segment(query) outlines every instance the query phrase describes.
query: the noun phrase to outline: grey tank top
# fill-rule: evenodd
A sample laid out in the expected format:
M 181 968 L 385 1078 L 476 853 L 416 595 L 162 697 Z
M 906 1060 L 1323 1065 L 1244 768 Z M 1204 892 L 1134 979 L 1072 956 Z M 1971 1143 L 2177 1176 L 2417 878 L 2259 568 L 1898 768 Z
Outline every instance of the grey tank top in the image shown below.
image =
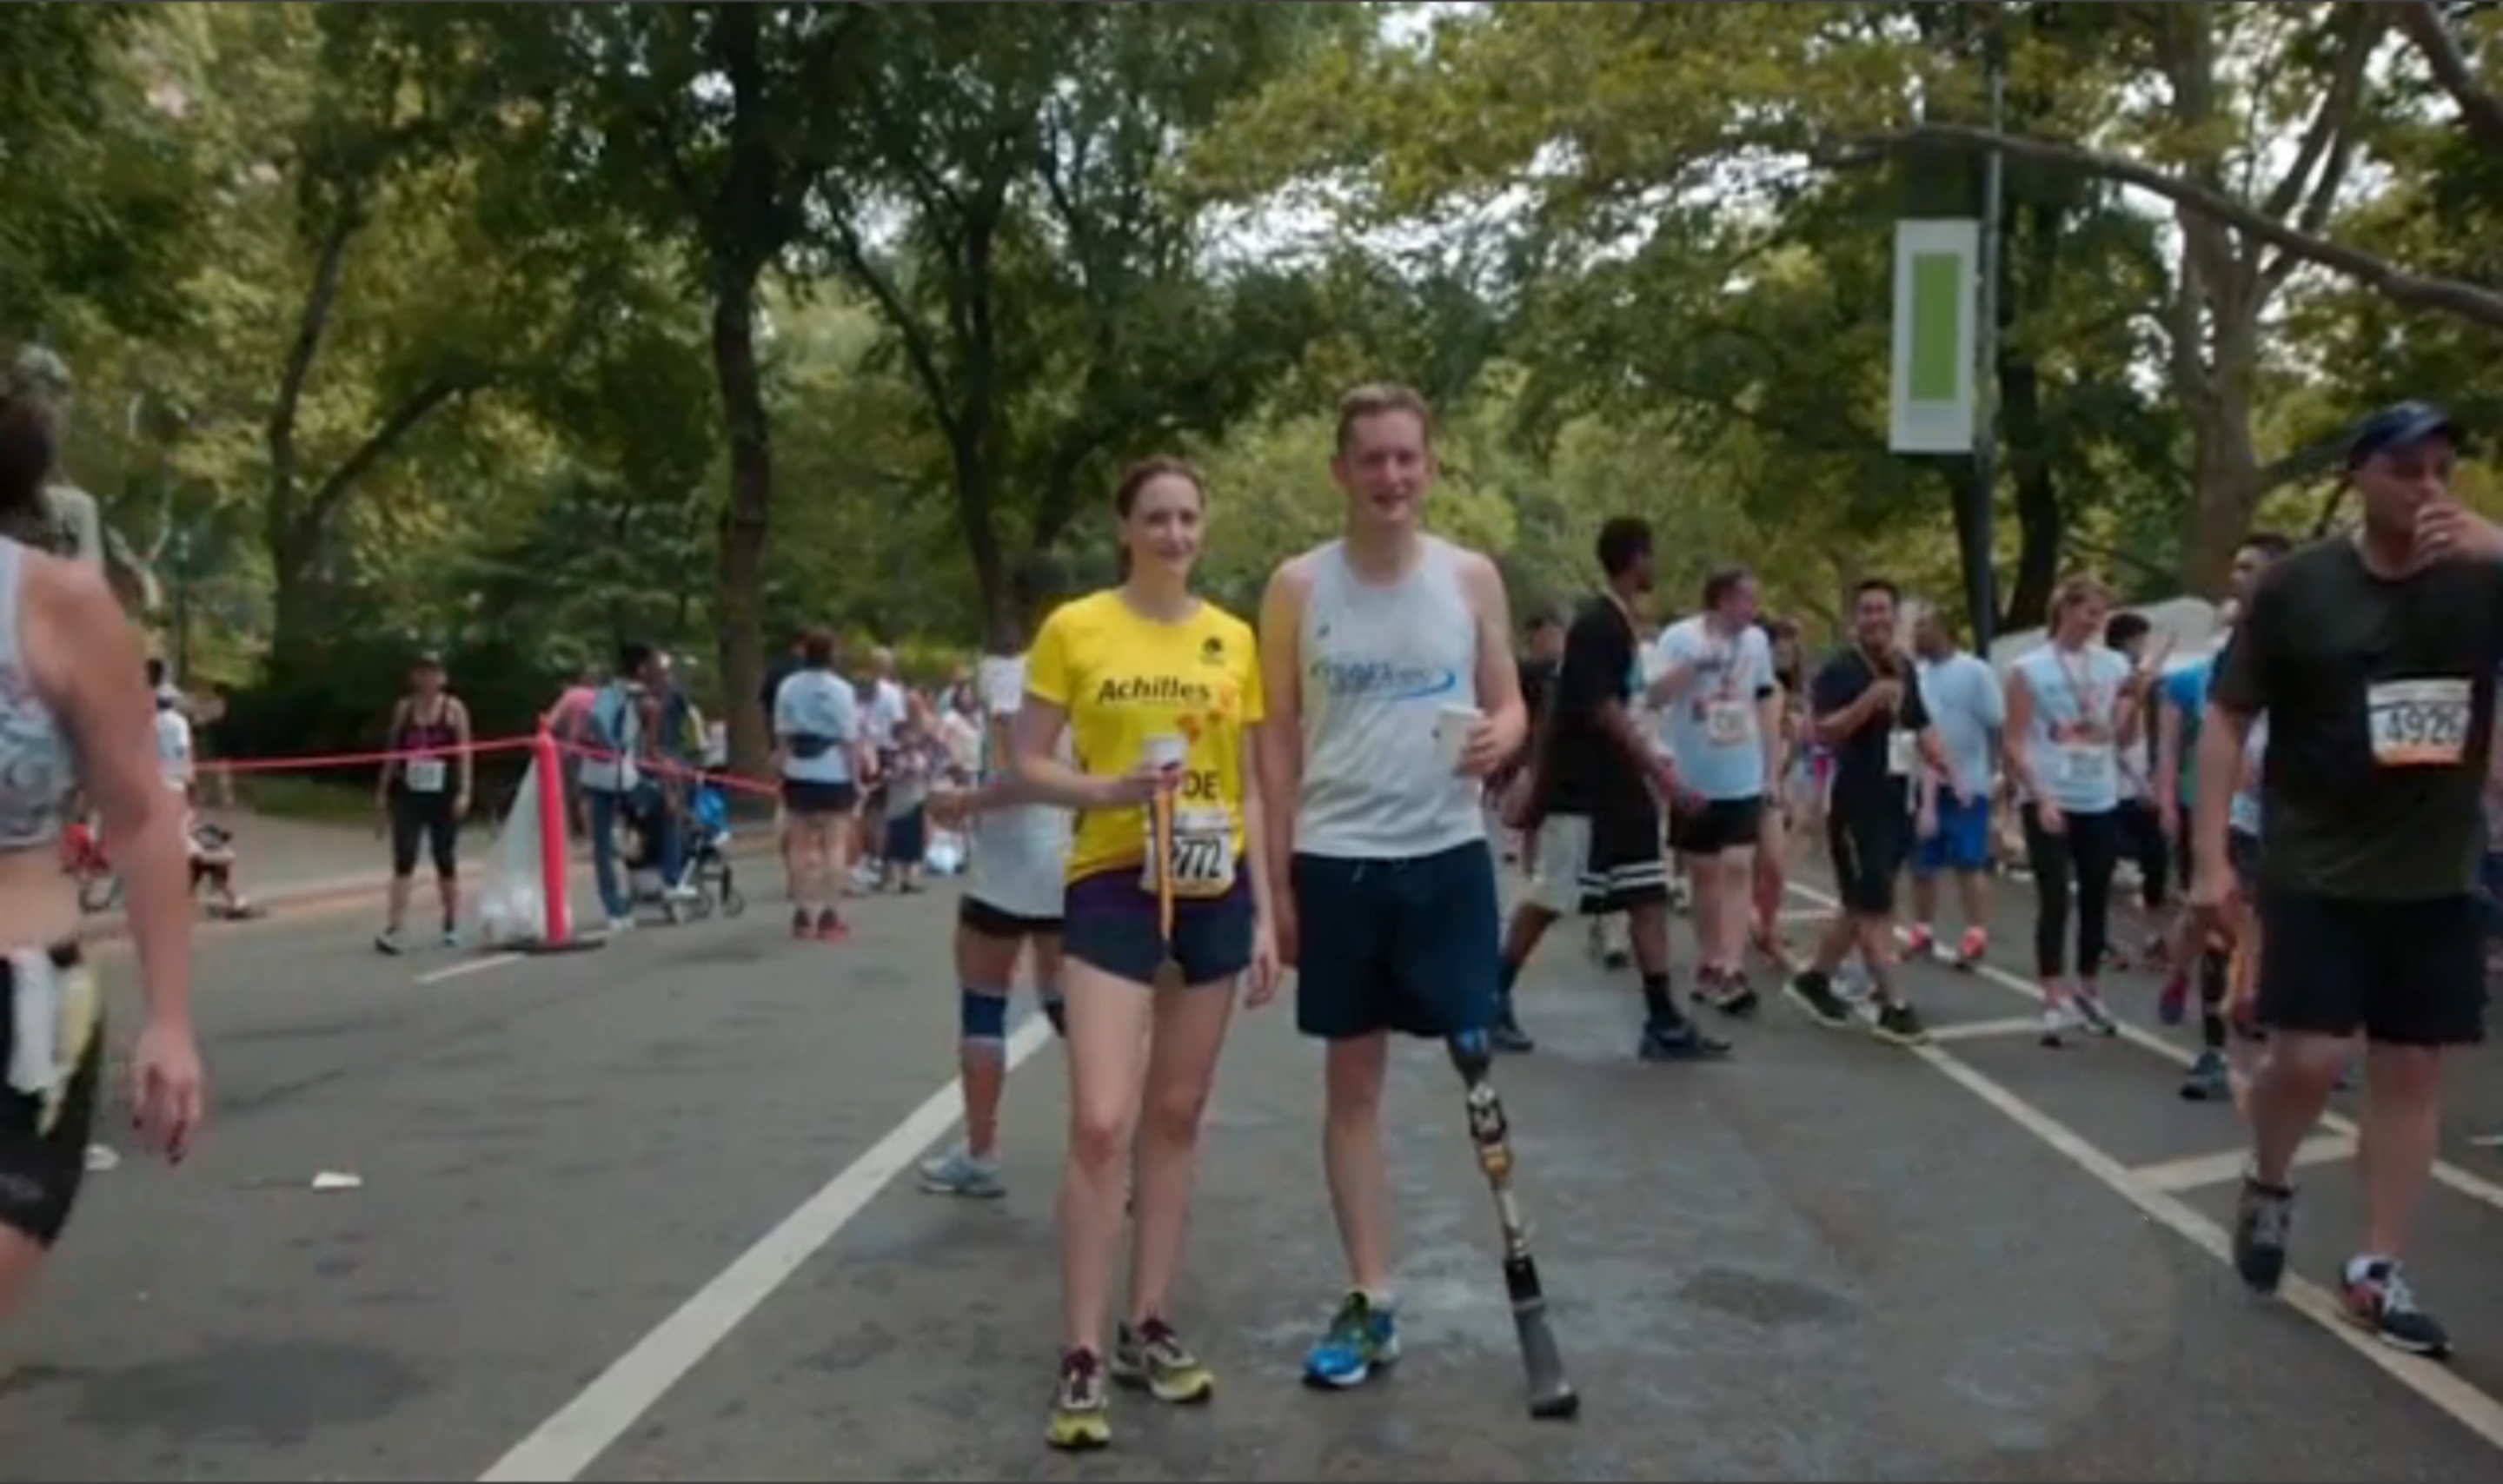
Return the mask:
M 26 548 L 0 537 L 0 851 L 42 847 L 59 835 L 76 776 L 73 752 L 58 718 L 35 690 L 24 651 L 22 616 Z
M 1428 537 L 1417 567 L 1393 584 L 1367 583 L 1352 569 L 1339 543 L 1315 554 L 1313 586 L 1301 622 L 1299 695 L 1305 754 L 1294 841 L 1297 852 L 1335 859 L 1384 860 L 1417 859 L 1485 838 L 1478 785 L 1455 774 L 1435 743 L 1436 719 L 1446 706 L 1478 706 L 1476 628 L 1459 582 L 1459 552 L 1445 542 Z

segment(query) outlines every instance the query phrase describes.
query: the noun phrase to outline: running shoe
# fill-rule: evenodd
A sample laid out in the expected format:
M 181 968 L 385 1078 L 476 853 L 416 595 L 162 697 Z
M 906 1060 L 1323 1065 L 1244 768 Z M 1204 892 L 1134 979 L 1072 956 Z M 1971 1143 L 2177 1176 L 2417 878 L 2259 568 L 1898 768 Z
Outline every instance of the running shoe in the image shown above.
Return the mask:
M 2349 1263 L 2343 1276 L 2341 1303 L 2348 1318 L 2387 1345 L 2407 1353 L 2431 1358 L 2447 1357 L 2452 1344 L 2446 1329 L 2417 1306 L 2398 1262 L 2376 1258 L 2359 1258 Z
M 2253 1176 L 2246 1175 L 2241 1189 L 2232 1236 L 2233 1257 L 2237 1272 L 2254 1293 L 2274 1296 L 2282 1280 L 2292 1227 L 2295 1193 L 2291 1188 L 2266 1185 Z
M 997 1160 L 978 1159 L 973 1156 L 968 1145 L 960 1145 L 946 1154 L 922 1162 L 917 1168 L 918 1184 L 926 1193 L 976 1198 L 996 1198 L 1007 1194 Z
M 1215 1380 L 1209 1368 L 1184 1346 L 1172 1327 L 1160 1318 L 1149 1318 L 1134 1331 L 1127 1324 L 1120 1328 L 1109 1364 L 1110 1376 L 1117 1383 L 1147 1391 L 1153 1399 L 1170 1404 L 1184 1405 L 1204 1403 L 1214 1396 Z
M 1052 1407 L 1046 1424 L 1046 1440 L 1051 1448 L 1066 1451 L 1090 1451 L 1108 1447 L 1112 1439 L 1109 1418 L 1109 1397 L 1100 1361 L 1092 1351 L 1074 1348 L 1063 1355 Z
M 1792 977 L 1785 986 L 1785 995 L 1818 1024 L 1829 1029 L 1848 1028 L 1855 1018 L 1852 1007 L 1836 991 L 1830 976 L 1811 968 Z
M 1718 1060 L 1732 1054 L 1732 1045 L 1706 1033 L 1691 1020 L 1681 1018 L 1674 1022 L 1646 1021 L 1638 1044 L 1637 1059 L 1648 1062 L 1691 1062 Z
M 1361 1292 L 1351 1292 L 1342 1301 L 1321 1337 L 1306 1355 L 1303 1373 L 1307 1385 L 1343 1390 L 1363 1384 L 1377 1370 L 1394 1365 L 1402 1354 L 1395 1308 Z
M 1931 1038 L 1926 1027 L 1913 1007 L 1901 1001 L 1889 1000 L 1878 1007 L 1870 1023 L 1871 1032 L 1880 1039 L 1902 1047 L 1912 1048 L 1929 1044 Z

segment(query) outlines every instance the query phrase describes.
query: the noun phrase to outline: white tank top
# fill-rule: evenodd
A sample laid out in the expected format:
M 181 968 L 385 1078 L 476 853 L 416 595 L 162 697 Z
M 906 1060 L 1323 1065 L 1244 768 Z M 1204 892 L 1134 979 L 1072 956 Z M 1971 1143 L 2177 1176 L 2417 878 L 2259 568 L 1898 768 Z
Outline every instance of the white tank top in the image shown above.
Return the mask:
M 73 752 L 57 718 L 35 691 L 23 653 L 21 618 L 25 547 L 0 538 L 0 851 L 38 847 L 59 836 L 66 802 L 75 781 Z
M 1430 536 L 1414 570 L 1390 585 L 1365 582 L 1352 570 L 1338 542 L 1314 554 L 1312 589 L 1301 621 L 1299 691 L 1304 753 L 1295 839 L 1297 853 L 1341 859 L 1389 860 L 1421 858 L 1485 839 L 1479 785 L 1453 772 L 1434 740 L 1437 717 L 1447 705 L 1476 706 L 1477 629 L 1459 582 L 1459 552 Z

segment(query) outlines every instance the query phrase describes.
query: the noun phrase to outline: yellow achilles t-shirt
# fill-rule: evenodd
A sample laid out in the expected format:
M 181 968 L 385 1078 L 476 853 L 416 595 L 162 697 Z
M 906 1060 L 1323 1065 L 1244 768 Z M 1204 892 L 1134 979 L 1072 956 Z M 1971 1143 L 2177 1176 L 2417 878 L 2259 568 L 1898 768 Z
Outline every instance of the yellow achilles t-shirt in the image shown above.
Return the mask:
M 1243 776 L 1250 759 L 1244 730 L 1265 717 L 1254 632 L 1247 624 L 1208 602 L 1180 624 L 1159 624 L 1137 614 L 1114 590 L 1064 604 L 1046 619 L 1027 656 L 1027 691 L 1067 714 L 1077 766 L 1092 776 L 1119 775 L 1139 766 L 1150 738 L 1181 736 L 1187 748 L 1184 778 L 1176 804 L 1176 892 L 1181 894 L 1212 894 L 1228 885 L 1244 845 Z M 1113 868 L 1141 868 L 1146 860 L 1147 812 L 1143 807 L 1081 813 L 1066 873 L 1072 882 Z

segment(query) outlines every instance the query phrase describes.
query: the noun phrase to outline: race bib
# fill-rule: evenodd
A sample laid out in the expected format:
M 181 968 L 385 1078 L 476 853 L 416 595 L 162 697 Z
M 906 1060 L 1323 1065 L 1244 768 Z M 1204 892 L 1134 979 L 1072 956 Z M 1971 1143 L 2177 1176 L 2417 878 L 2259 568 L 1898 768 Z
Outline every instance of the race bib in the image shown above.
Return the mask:
M 2082 788 L 2101 788 L 2110 780 L 2114 765 L 2114 751 L 2106 744 L 2072 744 L 2059 749 L 2059 778 L 2065 785 Z
M 2368 721 L 2373 757 L 2380 765 L 2392 767 L 2444 766 L 2460 764 L 2466 753 L 2472 715 L 2472 684 L 2465 679 L 2432 679 L 2375 683 L 2367 689 Z
M 1175 895 L 1182 897 L 1214 897 L 1223 895 L 1234 884 L 1236 870 L 1232 822 L 1229 811 L 1220 807 L 1176 807 L 1168 876 Z M 1142 887 L 1152 894 L 1160 888 L 1152 853 L 1142 875 Z M 1149 839 L 1153 839 L 1151 815 Z
M 1754 739 L 1754 709 L 1751 703 L 1735 700 L 1715 700 L 1704 706 L 1703 728 L 1707 744 L 1717 747 L 1741 746 Z
M 1890 732 L 1888 740 L 1888 772 L 1890 776 L 1908 777 L 1914 772 L 1917 759 L 1916 734 L 1906 730 L 1898 729 Z
M 448 765 L 440 759 L 409 759 L 404 764 L 403 780 L 409 793 L 429 794 L 443 793 Z

